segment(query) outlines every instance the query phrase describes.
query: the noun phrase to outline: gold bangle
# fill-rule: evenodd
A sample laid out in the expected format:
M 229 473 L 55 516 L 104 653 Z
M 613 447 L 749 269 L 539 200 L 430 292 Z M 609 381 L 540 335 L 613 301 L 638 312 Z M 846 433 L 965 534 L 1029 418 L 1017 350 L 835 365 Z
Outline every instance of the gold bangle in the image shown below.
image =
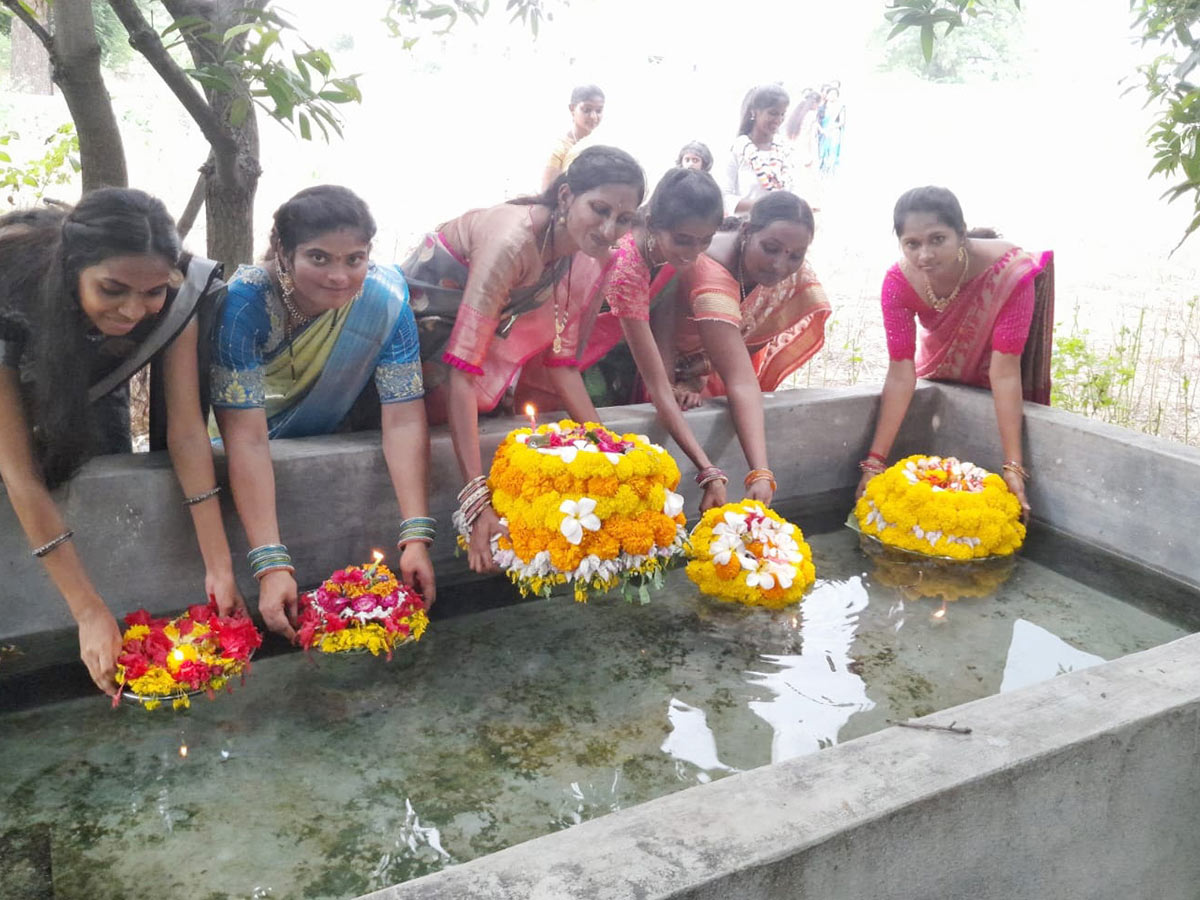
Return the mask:
M 1004 462 L 1002 468 L 1004 472 L 1012 472 L 1016 474 L 1026 481 L 1030 480 L 1031 476 L 1029 471 L 1018 462 L 1009 460 Z

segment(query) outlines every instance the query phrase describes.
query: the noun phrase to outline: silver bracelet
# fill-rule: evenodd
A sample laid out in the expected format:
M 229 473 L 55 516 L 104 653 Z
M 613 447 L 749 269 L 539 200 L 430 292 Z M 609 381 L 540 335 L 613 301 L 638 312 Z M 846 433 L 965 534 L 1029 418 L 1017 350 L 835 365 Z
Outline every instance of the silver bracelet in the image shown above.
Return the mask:
M 191 497 L 186 497 L 182 503 L 186 506 L 193 506 L 209 499 L 219 494 L 222 486 L 218 485 L 208 490 Z
M 72 538 L 74 533 L 73 530 L 67 530 L 50 541 L 32 551 L 32 555 L 36 558 L 42 558 L 59 546 Z

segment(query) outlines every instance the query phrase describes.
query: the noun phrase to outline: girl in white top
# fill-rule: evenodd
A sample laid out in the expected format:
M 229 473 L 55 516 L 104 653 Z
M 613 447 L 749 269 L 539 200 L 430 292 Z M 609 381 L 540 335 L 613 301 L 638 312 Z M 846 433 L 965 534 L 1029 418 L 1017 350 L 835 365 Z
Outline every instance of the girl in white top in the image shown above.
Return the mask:
M 755 201 L 765 193 L 775 190 L 792 190 L 792 172 L 786 149 L 775 141 L 775 135 L 786 117 L 789 96 L 779 85 L 767 85 L 752 90 L 744 101 L 738 136 L 731 148 L 729 157 L 719 177 L 725 197 L 725 211 L 727 215 L 746 214 Z

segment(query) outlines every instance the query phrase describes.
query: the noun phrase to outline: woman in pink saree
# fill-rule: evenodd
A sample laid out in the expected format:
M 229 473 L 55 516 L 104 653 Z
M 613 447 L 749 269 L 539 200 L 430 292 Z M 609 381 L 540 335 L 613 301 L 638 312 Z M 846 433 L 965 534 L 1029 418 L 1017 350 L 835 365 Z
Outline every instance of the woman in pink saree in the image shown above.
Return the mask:
M 881 300 L 890 359 L 873 440 L 867 457 L 859 464 L 864 473 L 858 491 L 860 496 L 871 476 L 883 470 L 919 377 L 989 388 L 993 395 L 1003 459 L 1003 478 L 1020 501 L 1025 518 L 1030 513 L 1024 483 L 1030 475 L 1023 465 L 1022 436 L 1023 400 L 1048 404 L 1052 306 L 1051 253 L 1031 254 L 1006 241 L 968 238 L 961 208 L 953 193 L 943 187 L 926 187 L 910 190 L 897 201 L 893 223 L 905 258 L 885 275 Z M 922 330 L 918 346 L 917 322 Z
M 644 174 L 633 158 L 617 148 L 594 146 L 583 151 L 567 173 L 559 176 L 542 195 L 465 213 L 428 236 L 403 266 L 418 330 L 429 421 L 447 421 L 465 486 L 459 497 L 464 524 L 470 534 L 469 563 L 476 572 L 494 571 L 490 540 L 502 531 L 487 488 L 478 435 L 478 414 L 494 409 L 524 363 L 536 358 L 544 363 L 555 393 L 572 417 L 585 422 L 598 418 L 580 377 L 575 357 L 576 329 L 595 277 L 581 277 L 575 258 L 607 260 L 611 246 L 630 229 L 644 194 Z

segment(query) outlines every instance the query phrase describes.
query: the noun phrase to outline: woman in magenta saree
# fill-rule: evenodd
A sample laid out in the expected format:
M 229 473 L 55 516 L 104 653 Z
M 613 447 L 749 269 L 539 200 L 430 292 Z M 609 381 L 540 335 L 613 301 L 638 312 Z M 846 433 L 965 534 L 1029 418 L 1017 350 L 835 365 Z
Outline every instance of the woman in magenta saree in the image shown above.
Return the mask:
M 894 224 L 905 257 L 885 275 L 881 300 L 890 360 L 869 455 L 859 465 L 863 471 L 859 495 L 869 478 L 884 468 L 919 377 L 989 388 L 993 394 L 1003 458 L 1003 476 L 1028 516 L 1021 436 L 1024 400 L 1048 404 L 1052 298 L 1052 254 L 1031 254 L 1005 241 L 969 238 L 958 200 L 945 188 L 923 187 L 906 192 L 895 205 Z

